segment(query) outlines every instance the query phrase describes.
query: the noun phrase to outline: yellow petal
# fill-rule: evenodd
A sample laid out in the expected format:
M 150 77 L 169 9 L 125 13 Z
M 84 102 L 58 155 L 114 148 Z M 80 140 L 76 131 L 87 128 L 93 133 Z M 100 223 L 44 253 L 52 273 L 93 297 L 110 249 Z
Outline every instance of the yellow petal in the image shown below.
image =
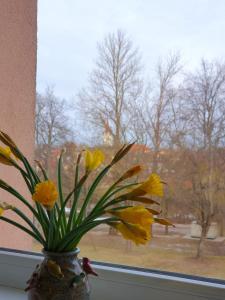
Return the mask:
M 85 153 L 85 166 L 87 170 L 90 170 L 92 165 L 93 157 L 92 152 L 88 150 L 86 150 Z
M 14 155 L 17 159 L 21 159 L 20 155 L 18 155 L 18 150 L 16 145 L 12 139 L 5 133 L 2 131 L 0 131 L 0 141 L 4 143 L 7 147 L 8 145 L 10 149 Z
M 150 175 L 148 179 L 130 192 L 129 195 L 134 196 L 142 196 L 146 194 L 150 194 L 149 195 L 162 197 L 163 195 L 163 184 L 159 176 L 158 175 L 153 173 L 153 174 Z
M 105 157 L 104 156 L 103 152 L 100 150 L 97 149 L 92 152 L 88 150 L 85 151 L 85 167 L 87 171 L 91 171 L 98 168 L 102 163 L 103 162 Z
M 97 151 L 96 149 L 93 153 L 93 169 L 97 169 L 102 163 L 104 161 L 105 157 L 102 151 L 97 149 Z
M 13 206 L 5 202 L 1 203 L 0 204 L 0 216 L 5 212 L 3 211 L 8 210 L 13 209 Z
M 142 206 L 133 206 L 135 207 L 130 207 L 122 209 L 116 210 L 109 210 L 108 212 L 113 215 L 125 222 L 139 225 L 148 230 L 150 226 L 154 221 L 152 214 L 144 207 Z
M 6 147 L 1 147 L 0 145 L 0 163 L 2 163 L 8 165 L 12 165 L 12 160 L 11 155 L 12 153 L 9 147 L 8 146 Z
M 163 195 L 163 185 L 160 178 L 157 174 L 151 174 L 145 183 L 144 182 L 140 188 L 146 192 L 148 194 L 162 197 Z
M 132 240 L 137 245 L 141 244 L 145 244 L 149 241 L 151 237 L 150 232 L 150 227 L 148 231 L 147 231 L 139 225 L 124 223 L 117 223 L 111 226 L 115 227 L 120 233 L 121 233 L 124 238 L 128 240 Z
M 2 216 L 4 212 L 4 210 L 1 206 L 0 208 L 0 216 Z
M 35 187 L 35 192 L 32 197 L 34 201 L 36 201 L 40 203 L 48 209 L 51 209 L 54 205 L 58 197 L 58 193 L 55 184 L 50 180 L 48 180 L 37 184 Z

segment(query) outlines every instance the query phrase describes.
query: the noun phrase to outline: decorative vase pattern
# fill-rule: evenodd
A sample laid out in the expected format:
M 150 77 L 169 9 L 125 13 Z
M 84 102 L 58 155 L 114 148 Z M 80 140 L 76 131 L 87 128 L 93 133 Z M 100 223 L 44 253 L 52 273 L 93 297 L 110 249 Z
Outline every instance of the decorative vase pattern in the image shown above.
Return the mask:
M 37 265 L 36 269 L 28 282 L 28 286 L 26 290 L 28 291 L 28 300 L 89 300 L 90 290 L 88 279 L 86 275 L 83 270 L 78 258 L 79 249 L 74 250 L 76 251 L 64 253 L 59 253 L 49 252 L 43 251 L 44 257 L 43 262 L 39 265 Z

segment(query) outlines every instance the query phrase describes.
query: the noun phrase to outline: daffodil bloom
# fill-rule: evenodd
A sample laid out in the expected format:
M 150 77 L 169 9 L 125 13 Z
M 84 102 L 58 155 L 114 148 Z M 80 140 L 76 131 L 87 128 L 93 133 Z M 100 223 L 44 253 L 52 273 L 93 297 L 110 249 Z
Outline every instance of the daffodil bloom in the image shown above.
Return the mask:
M 2 216 L 4 212 L 4 210 L 1 206 L 0 208 L 0 216 Z
M 156 174 L 152 173 L 147 180 L 141 184 L 136 188 L 132 190 L 129 194 L 131 195 L 140 196 L 147 194 L 154 196 L 157 196 L 162 197 L 163 195 L 163 184 L 161 181 L 160 177 Z
M 18 155 L 18 150 L 16 145 L 12 139 L 5 133 L 2 131 L 0 131 L 0 141 L 4 143 L 5 145 L 9 147 L 11 151 L 17 159 L 21 159 L 20 155 Z
M 115 227 L 119 231 L 120 231 L 124 238 L 127 239 L 134 241 L 137 245 L 140 244 L 144 244 L 148 242 L 150 240 L 151 236 L 151 225 L 154 221 L 153 215 L 144 207 L 142 206 L 133 206 L 135 207 L 130 207 L 122 209 L 114 210 L 108 210 L 107 212 L 117 217 L 121 220 L 121 223 L 116 223 Z
M 97 149 L 92 152 L 88 150 L 85 151 L 85 167 L 87 171 L 91 171 L 98 168 L 101 165 L 105 158 L 103 152 L 100 150 Z
M 138 166 L 135 166 L 131 168 L 122 175 L 118 181 L 118 183 L 129 178 L 134 176 L 141 172 L 142 168 L 140 165 L 136 165 Z
M 148 231 L 147 231 L 142 227 L 141 226 L 136 224 L 122 223 L 116 223 L 111 225 L 115 228 L 122 234 L 123 238 L 124 238 L 128 240 L 132 240 L 137 245 L 141 244 L 145 244 L 149 241 L 151 236 L 150 233 L 150 227 Z
M 135 207 L 130 207 L 122 209 L 114 210 L 108 210 L 109 213 L 117 217 L 123 221 L 128 223 L 135 224 L 139 225 L 148 232 L 151 224 L 154 222 L 154 219 L 151 213 L 143 206 L 133 206 Z
M 48 180 L 37 184 L 35 187 L 35 192 L 32 197 L 34 201 L 36 201 L 40 203 L 48 209 L 52 209 L 58 197 L 58 193 L 55 184 L 50 180 Z
M 8 165 L 12 165 L 12 160 L 11 155 L 12 153 L 9 147 L 8 146 L 6 147 L 1 147 L 0 145 L 0 163 Z
M 0 217 L 4 212 L 6 210 L 13 209 L 13 206 L 8 204 L 5 202 L 1 203 L 0 204 Z

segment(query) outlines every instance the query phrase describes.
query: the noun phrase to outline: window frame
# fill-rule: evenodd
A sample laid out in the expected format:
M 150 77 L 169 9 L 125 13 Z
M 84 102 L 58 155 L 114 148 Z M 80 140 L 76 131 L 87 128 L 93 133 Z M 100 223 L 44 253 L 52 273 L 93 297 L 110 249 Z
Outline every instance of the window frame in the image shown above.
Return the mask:
M 183 275 L 174 273 L 126 267 L 115 265 L 94 262 L 93 266 L 99 275 L 98 277 L 90 277 L 90 281 L 92 288 L 92 300 L 104 299 L 107 294 L 107 300 L 119 299 L 128 300 L 148 300 L 152 299 L 157 300 L 165 299 L 170 300 L 195 300 L 204 299 L 225 300 L 225 282 L 221 280 L 212 280 L 210 279 Z M 24 289 L 27 281 L 34 270 L 36 265 L 42 261 L 42 254 L 6 249 L 0 249 L 0 270 L 4 270 L 0 274 L 0 285 L 20 289 Z M 0 294 L 1 296 L 1 287 Z

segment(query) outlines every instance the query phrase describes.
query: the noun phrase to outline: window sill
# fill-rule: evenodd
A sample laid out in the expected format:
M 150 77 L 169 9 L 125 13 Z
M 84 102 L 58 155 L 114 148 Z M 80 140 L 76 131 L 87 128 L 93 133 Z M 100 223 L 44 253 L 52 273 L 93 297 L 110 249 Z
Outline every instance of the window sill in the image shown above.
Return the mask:
M 164 299 L 171 300 L 194 300 L 205 299 L 225 300 L 225 285 L 221 283 L 216 283 L 181 277 L 156 273 L 146 272 L 111 266 L 101 265 L 95 264 L 94 267 L 99 275 L 97 278 L 90 277 L 92 289 L 92 300 L 102 299 L 113 300 L 115 299 L 120 300 L 138 300 L 136 299 L 147 300 L 151 299 L 158 300 Z M 21 291 L 25 288 L 25 283 L 30 276 L 36 265 L 43 259 L 38 255 L 31 255 L 24 253 L 10 252 L 1 250 L 0 253 L 0 300 L 3 299 L 26 299 L 26 295 Z
M 21 290 L 10 287 L 8 287 L 0 286 L 0 300 L 8 300 L 6 299 L 13 300 L 26 300 L 26 296 L 25 292 L 21 291 Z

